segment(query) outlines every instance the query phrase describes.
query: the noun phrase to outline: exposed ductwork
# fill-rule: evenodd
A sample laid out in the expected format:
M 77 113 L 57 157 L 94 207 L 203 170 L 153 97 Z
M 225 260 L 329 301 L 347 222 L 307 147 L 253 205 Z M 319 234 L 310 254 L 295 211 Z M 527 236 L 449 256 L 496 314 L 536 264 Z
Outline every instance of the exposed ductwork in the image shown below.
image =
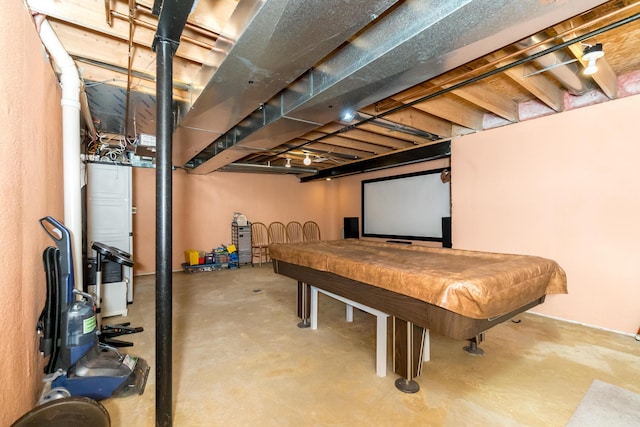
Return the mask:
M 303 2 L 296 0 L 246 0 L 239 3 L 229 23 L 219 36 L 213 49 L 195 80 L 194 95 L 195 101 L 180 122 L 175 134 L 174 158 L 176 163 L 182 165 L 272 97 L 310 68 L 320 59 L 338 47 L 394 4 L 398 0 L 330 0 Z
M 603 2 L 598 0 L 557 2 L 490 0 L 460 0 L 447 2 L 408 0 L 399 4 L 335 53 L 326 58 L 277 95 L 263 104 L 235 126 L 195 154 L 187 163 L 197 173 L 209 173 L 245 156 L 247 148 L 272 148 L 332 121 L 339 121 L 344 110 L 354 111 L 456 67 L 563 20 L 567 19 Z M 218 111 L 215 107 L 212 111 L 202 111 L 198 121 L 213 120 Z M 225 84 L 213 73 L 210 87 L 221 87 Z M 301 13 L 299 17 L 311 25 L 318 18 Z M 245 43 L 244 36 L 235 41 L 239 47 Z M 242 93 L 243 87 L 235 87 L 236 93 Z M 270 28 L 279 28 L 277 20 Z M 251 24 L 245 32 L 251 33 Z

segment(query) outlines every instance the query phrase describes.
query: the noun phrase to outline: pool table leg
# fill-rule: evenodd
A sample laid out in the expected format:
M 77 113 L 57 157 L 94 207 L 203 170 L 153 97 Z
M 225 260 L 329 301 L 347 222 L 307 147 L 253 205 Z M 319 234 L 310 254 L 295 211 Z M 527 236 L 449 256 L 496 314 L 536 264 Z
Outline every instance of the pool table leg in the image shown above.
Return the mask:
M 408 321 L 393 317 L 392 321 L 393 335 L 393 371 L 402 377 L 395 380 L 395 386 L 401 391 L 407 393 L 416 393 L 420 388 L 418 383 L 413 379 L 421 374 L 426 334 L 425 329 Z
M 474 355 L 478 355 L 480 356 L 484 354 L 484 350 L 477 346 L 480 342 L 484 341 L 484 332 L 469 340 L 469 345 L 462 348 L 468 353 Z
M 296 325 L 300 328 L 306 328 L 310 327 L 310 323 L 309 319 L 310 313 L 310 286 L 306 283 L 298 281 L 297 286 L 297 314 L 302 320 Z

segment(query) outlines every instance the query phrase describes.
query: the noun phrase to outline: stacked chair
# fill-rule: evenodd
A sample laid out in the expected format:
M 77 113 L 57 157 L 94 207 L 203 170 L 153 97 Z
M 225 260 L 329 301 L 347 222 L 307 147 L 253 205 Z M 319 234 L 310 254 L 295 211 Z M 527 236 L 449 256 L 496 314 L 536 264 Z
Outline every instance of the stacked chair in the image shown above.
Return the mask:
M 287 243 L 287 233 L 285 225 L 281 222 L 276 221 L 271 223 L 268 228 L 269 243 Z
M 306 221 L 303 226 L 303 241 L 317 241 L 321 240 L 320 231 L 319 227 L 317 223 L 313 221 Z
M 286 228 L 287 234 L 287 238 L 288 242 L 292 243 L 297 242 L 301 242 L 304 240 L 303 235 L 303 228 L 302 224 L 296 221 L 292 221 L 287 224 Z
M 304 225 L 297 221 L 291 221 L 286 225 L 279 221 L 274 221 L 267 226 L 261 222 L 253 222 L 251 225 L 251 251 L 252 265 L 255 258 L 258 258 L 260 267 L 263 261 L 269 262 L 269 254 L 268 245 L 272 243 L 291 243 L 307 241 L 317 241 L 321 240 L 319 227 L 315 221 L 306 221 Z
M 267 227 L 264 223 L 258 222 L 251 223 L 251 258 L 252 264 L 255 257 L 258 257 L 260 267 L 263 262 L 269 262 L 269 250 L 268 252 L 269 236 Z

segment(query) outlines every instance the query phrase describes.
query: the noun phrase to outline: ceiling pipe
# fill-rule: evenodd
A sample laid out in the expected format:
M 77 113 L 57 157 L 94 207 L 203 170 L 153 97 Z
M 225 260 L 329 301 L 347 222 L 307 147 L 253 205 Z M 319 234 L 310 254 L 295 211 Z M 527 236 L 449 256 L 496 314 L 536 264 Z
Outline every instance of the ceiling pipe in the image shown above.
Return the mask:
M 64 202 L 64 226 L 69 229 L 72 236 L 72 250 L 76 253 L 73 257 L 75 289 L 83 289 L 82 233 L 81 187 L 80 138 L 80 80 L 77 68 L 74 61 L 64 48 L 45 16 L 39 14 L 34 16 L 37 26 L 39 22 L 39 35 L 44 45 L 55 65 L 60 71 L 60 82 L 62 89 L 61 103 L 62 109 L 63 170 Z

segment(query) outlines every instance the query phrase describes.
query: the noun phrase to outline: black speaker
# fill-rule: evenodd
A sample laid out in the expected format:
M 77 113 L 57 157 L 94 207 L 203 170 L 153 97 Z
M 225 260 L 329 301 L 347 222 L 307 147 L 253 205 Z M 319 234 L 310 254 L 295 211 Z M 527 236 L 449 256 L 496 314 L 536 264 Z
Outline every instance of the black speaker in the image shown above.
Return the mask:
M 442 246 L 446 248 L 452 248 L 451 224 L 451 217 L 442 217 L 442 238 L 443 236 Z
M 344 217 L 344 239 L 351 238 L 359 238 L 359 217 Z

